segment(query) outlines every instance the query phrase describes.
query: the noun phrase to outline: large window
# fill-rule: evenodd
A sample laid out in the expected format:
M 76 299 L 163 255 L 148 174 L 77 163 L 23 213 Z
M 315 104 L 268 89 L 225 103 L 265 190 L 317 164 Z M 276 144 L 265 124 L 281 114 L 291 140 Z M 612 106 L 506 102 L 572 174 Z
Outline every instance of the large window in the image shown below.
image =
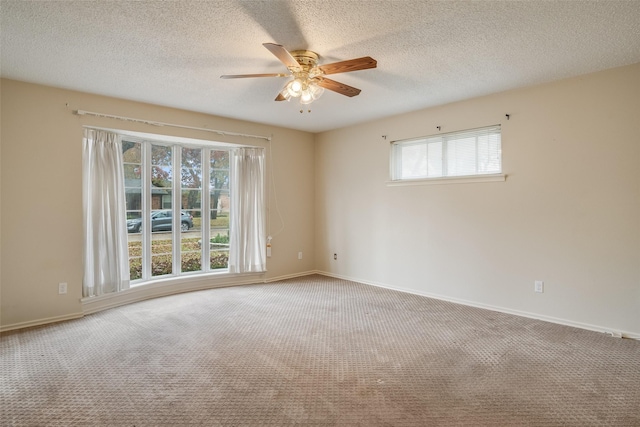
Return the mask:
M 228 148 L 192 145 L 186 146 L 168 142 L 143 140 L 135 138 L 123 137 L 123 154 L 130 278 L 132 282 L 143 281 L 158 277 L 194 274 L 228 268 L 229 251 L 230 153 Z
M 472 176 L 477 175 L 498 174 L 502 172 L 501 137 L 501 130 L 499 125 L 477 129 L 443 134 L 408 140 L 396 141 L 392 145 L 391 175 L 393 180 L 410 180 L 434 178 Z

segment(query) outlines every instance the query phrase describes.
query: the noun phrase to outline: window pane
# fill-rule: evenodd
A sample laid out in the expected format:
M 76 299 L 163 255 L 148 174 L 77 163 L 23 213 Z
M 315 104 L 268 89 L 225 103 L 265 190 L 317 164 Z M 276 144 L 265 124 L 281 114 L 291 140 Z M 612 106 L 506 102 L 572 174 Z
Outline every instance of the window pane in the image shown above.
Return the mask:
M 212 270 L 217 269 L 224 269 L 228 268 L 228 250 L 226 251 L 212 251 L 210 257 L 210 267 Z
M 182 149 L 181 183 L 182 188 L 202 188 L 202 174 L 201 153 L 201 149 L 183 148 Z
M 211 213 L 210 217 L 212 230 L 220 228 L 228 229 L 229 225 L 229 191 L 219 190 L 212 192 L 210 201 Z
M 127 212 L 128 249 L 130 276 L 130 280 L 137 280 L 142 278 L 142 249 L 141 226 L 141 211 L 127 211 Z
M 210 268 L 215 269 L 228 268 L 229 238 L 229 151 L 219 151 L 213 150 L 210 156 L 210 211 L 209 216 L 210 238 Z
M 202 217 L 201 213 L 202 201 L 202 149 L 181 147 L 181 223 L 180 246 L 181 273 L 202 271 Z
M 140 211 L 127 211 L 127 215 L 126 217 L 128 222 L 131 221 L 136 221 L 140 220 L 142 216 Z M 135 230 L 138 231 L 140 230 Z
M 211 219 L 211 226 L 210 233 L 211 237 L 210 244 L 210 268 L 213 269 L 228 268 L 229 240 L 229 230 L 228 226 L 229 214 L 228 210 L 223 209 L 217 212 L 216 219 Z
M 126 141 L 122 141 L 123 149 L 123 159 L 124 163 L 132 163 L 141 164 L 141 144 L 137 142 Z
M 124 164 L 124 168 L 125 186 L 132 187 L 141 187 L 141 165 L 137 164 Z
M 122 140 L 124 180 L 126 205 L 127 234 L 130 280 L 138 280 L 142 278 L 142 239 L 141 235 L 142 215 L 142 144 L 137 142 Z
M 211 165 L 210 172 L 210 185 L 212 189 L 220 189 L 229 190 L 229 153 L 226 151 L 212 151 L 210 158 Z
M 447 140 L 447 170 L 449 176 L 470 175 L 476 174 L 476 137 L 468 137 L 470 138 L 453 139 Z
M 499 135 L 491 134 L 493 135 L 485 135 L 478 137 L 478 173 L 497 173 L 501 172 L 501 152 Z
M 427 177 L 441 177 L 443 174 L 442 141 L 436 141 L 438 142 L 427 143 Z
M 202 270 L 202 252 L 201 248 L 202 240 L 201 215 L 201 211 L 199 210 L 182 211 L 181 218 L 180 250 L 181 254 L 181 272 L 193 272 Z
M 220 151 L 212 150 L 210 159 L 211 165 L 211 170 L 218 169 L 229 169 L 229 151 Z
M 151 175 L 151 179 L 152 187 L 159 188 L 165 188 L 170 189 L 172 186 L 172 168 L 171 164 L 172 158 L 170 147 L 160 146 L 152 144 Z M 166 205 L 164 203 L 160 203 L 158 207 L 155 207 L 153 203 L 152 204 L 153 208 L 160 208 Z M 156 192 L 155 191 L 157 197 L 162 193 Z M 152 197 L 154 192 L 152 188 Z
M 171 166 L 164 166 L 152 165 L 152 174 L 151 181 L 153 186 L 159 188 L 172 188 L 172 179 Z
M 211 210 L 210 231 L 211 240 L 210 243 L 210 269 L 228 268 L 229 238 L 229 196 L 227 192 L 222 192 L 217 196 L 212 196 Z M 216 208 L 214 210 L 214 200 Z
M 202 270 L 202 229 L 200 226 L 201 215 L 199 209 L 188 213 L 183 210 L 182 221 L 182 231 L 180 234 L 180 253 L 181 271 L 185 273 Z
M 129 235 L 128 246 L 129 263 L 130 275 L 130 280 L 137 280 L 142 278 L 142 243 L 140 238 L 140 234 L 133 236 Z
M 173 273 L 172 262 L 172 246 L 173 240 L 171 230 L 171 225 L 172 216 L 169 211 L 157 211 L 152 214 L 152 218 L 151 265 L 152 276 L 168 275 Z
M 172 274 L 172 259 L 171 252 L 167 254 L 157 255 L 152 255 L 151 265 L 152 275 L 153 277 L 167 275 Z
M 173 274 L 172 258 L 173 248 L 173 238 L 172 234 L 173 218 L 172 181 L 173 177 L 172 160 L 172 147 L 151 144 L 151 212 L 150 216 L 151 228 L 151 273 L 152 277 Z
M 501 127 L 493 126 L 430 136 L 408 140 L 394 142 L 392 148 L 391 177 L 395 180 L 429 178 L 453 176 L 468 176 L 482 174 L 494 174 L 502 172 L 501 159 Z
M 182 209 L 181 214 L 180 254 L 181 262 L 181 272 L 185 273 L 198 271 L 202 271 L 202 215 L 200 209 Z M 188 194 L 182 193 L 183 208 L 186 207 L 184 203 L 189 201 L 189 195 L 197 196 L 197 200 L 196 204 L 200 207 L 200 190 L 189 190 Z
M 171 147 L 152 144 L 152 156 L 151 163 L 155 165 L 168 166 L 170 167 L 172 163 L 172 156 Z
M 141 211 L 142 207 L 142 190 L 139 188 L 125 188 L 126 200 L 126 206 L 127 212 L 134 211 Z
M 183 251 L 181 254 L 181 272 L 185 273 L 202 271 L 201 254 L 200 246 L 198 244 L 197 251 Z M 187 244 L 183 243 L 182 246 L 187 248 Z
M 212 170 L 210 178 L 210 185 L 212 189 L 220 189 L 229 190 L 229 170 Z
M 201 195 L 202 193 L 200 189 L 195 190 L 192 189 L 188 190 L 182 190 L 182 210 L 192 210 L 201 208 Z
M 401 146 L 400 156 L 401 162 L 401 171 L 400 175 L 401 179 L 409 179 L 422 178 L 427 176 L 427 152 L 425 142 L 417 144 L 416 143 L 405 146 Z
M 151 236 L 151 276 L 162 276 L 173 273 L 173 260 L 172 256 L 173 252 L 173 239 L 170 232 L 166 232 L 166 226 L 163 225 L 163 231 L 152 231 Z M 165 214 L 163 215 L 156 215 L 153 219 L 157 221 L 166 221 L 171 222 L 171 216 Z M 159 228 L 161 226 L 155 223 L 155 226 Z M 154 225 L 152 220 L 152 230 Z
M 167 190 L 159 189 L 152 187 L 151 192 L 151 208 L 155 210 L 164 209 L 171 209 L 172 205 L 172 190 Z

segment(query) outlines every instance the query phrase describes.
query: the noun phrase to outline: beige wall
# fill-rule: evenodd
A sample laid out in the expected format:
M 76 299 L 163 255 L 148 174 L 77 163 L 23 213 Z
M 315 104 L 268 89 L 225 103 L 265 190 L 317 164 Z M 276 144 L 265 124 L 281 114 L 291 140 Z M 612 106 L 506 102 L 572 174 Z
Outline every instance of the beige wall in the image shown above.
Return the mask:
M 268 172 L 273 171 L 273 185 L 269 185 L 270 231 L 274 234 L 272 258 L 268 259 L 267 279 L 304 273 L 314 269 L 314 151 L 312 134 L 173 109 L 2 79 L 1 90 L 1 240 L 0 327 L 6 327 L 75 315 L 81 313 L 82 242 L 82 126 L 87 125 L 210 140 L 245 143 L 268 147 L 268 143 L 188 130 L 153 126 L 102 118 L 74 115 L 71 111 L 79 109 L 198 127 L 204 127 L 242 133 L 273 136 L 272 152 L 267 159 Z M 68 295 L 57 295 L 58 282 L 68 282 Z M 303 260 L 297 260 L 298 251 L 303 251 Z M 280 215 L 275 213 L 276 195 Z
M 286 129 L 7 80 L 1 80 L 0 163 L 0 223 L 1 237 L 0 328 L 80 314 L 82 268 L 81 141 L 83 125 L 233 142 L 245 142 L 205 133 L 73 115 L 72 110 L 80 109 L 194 126 L 273 136 L 272 153 L 267 163 L 276 187 L 269 185 L 269 224 L 274 238 L 267 279 L 300 274 L 316 269 L 328 274 L 601 330 L 619 331 L 640 339 L 640 64 L 581 77 L 428 109 L 316 135 Z M 503 124 L 503 164 L 507 182 L 419 186 L 388 187 L 389 141 L 437 133 L 436 125 L 444 132 L 496 124 Z M 533 293 L 534 279 L 546 282 L 544 294 Z M 69 282 L 69 294 L 58 296 L 57 283 Z
M 640 338 L 640 63 L 554 83 L 492 95 L 319 134 L 316 138 L 316 268 L 333 275 L 407 290 L 606 331 L 618 331 Z M 503 170 L 509 176 L 505 182 L 388 187 L 389 141 L 439 133 L 435 126 L 441 126 L 443 132 L 502 124 Z M 535 279 L 545 281 L 545 293 L 533 293 Z

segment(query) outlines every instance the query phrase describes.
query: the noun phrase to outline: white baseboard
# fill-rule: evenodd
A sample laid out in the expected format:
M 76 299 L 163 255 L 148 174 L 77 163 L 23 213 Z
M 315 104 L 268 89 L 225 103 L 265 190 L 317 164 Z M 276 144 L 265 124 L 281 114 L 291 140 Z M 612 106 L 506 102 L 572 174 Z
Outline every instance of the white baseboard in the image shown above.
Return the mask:
M 473 307 L 485 309 L 553 323 L 607 334 L 613 337 L 640 340 L 640 333 L 615 330 L 606 327 L 579 322 L 548 316 L 496 306 L 436 294 L 391 286 L 383 283 L 373 282 L 323 271 L 315 271 L 314 273 L 334 278 L 351 281 L 364 284 L 403 292 L 455 303 Z
M 0 332 L 5 332 L 20 329 L 44 325 L 64 321 L 76 319 L 83 317 L 84 313 L 73 313 L 75 314 L 70 314 L 28 321 L 5 325 L 0 325 Z
M 310 271 L 309 271 L 280 276 L 274 277 L 267 279 L 263 282 L 268 283 L 269 283 L 295 278 L 302 277 L 315 274 L 319 274 L 317 270 L 312 270 Z

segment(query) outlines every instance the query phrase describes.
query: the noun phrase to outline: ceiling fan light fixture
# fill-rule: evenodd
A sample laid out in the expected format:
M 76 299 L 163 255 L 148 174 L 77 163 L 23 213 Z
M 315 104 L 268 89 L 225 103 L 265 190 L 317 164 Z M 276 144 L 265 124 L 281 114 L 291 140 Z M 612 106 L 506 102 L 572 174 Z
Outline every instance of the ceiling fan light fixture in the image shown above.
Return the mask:
M 310 104 L 321 96 L 324 91 L 324 89 L 318 85 L 318 82 L 314 79 L 312 79 L 303 74 L 299 75 L 289 82 L 287 84 L 281 93 L 282 98 L 288 101 L 292 98 L 300 98 L 300 104 Z
M 313 99 L 313 100 L 317 100 L 324 92 L 324 88 L 320 86 L 315 82 L 313 82 L 308 86 L 309 88 L 309 92 L 310 92 Z
M 291 97 L 297 97 L 301 96 L 303 89 L 303 82 L 301 79 L 297 78 L 288 83 L 286 87 L 286 89 Z
M 314 101 L 315 98 L 313 96 L 311 91 L 308 87 L 307 89 L 303 90 L 300 97 L 300 103 L 303 104 L 309 104 Z

